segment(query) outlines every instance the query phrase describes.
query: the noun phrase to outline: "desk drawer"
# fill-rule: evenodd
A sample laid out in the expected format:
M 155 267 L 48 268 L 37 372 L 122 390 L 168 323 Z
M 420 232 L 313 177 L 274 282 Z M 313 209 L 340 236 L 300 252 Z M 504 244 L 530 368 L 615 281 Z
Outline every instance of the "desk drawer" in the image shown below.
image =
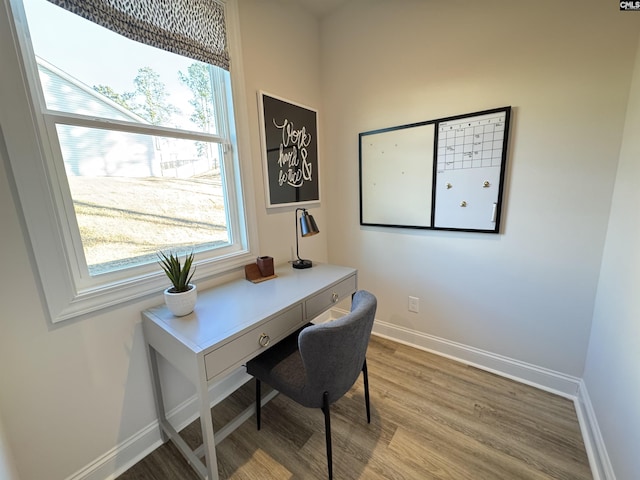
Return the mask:
M 268 336 L 270 345 L 280 340 L 303 324 L 302 304 L 298 304 L 261 325 L 234 339 L 222 346 L 206 354 L 204 358 L 207 381 L 211 379 L 225 370 L 235 368 L 243 362 L 256 355 L 267 346 L 261 346 L 260 341 L 263 334 Z
M 305 303 L 306 311 L 306 319 L 309 321 L 321 314 L 332 306 L 355 292 L 357 287 L 356 276 L 352 275 L 333 286 L 322 291 L 308 299 Z

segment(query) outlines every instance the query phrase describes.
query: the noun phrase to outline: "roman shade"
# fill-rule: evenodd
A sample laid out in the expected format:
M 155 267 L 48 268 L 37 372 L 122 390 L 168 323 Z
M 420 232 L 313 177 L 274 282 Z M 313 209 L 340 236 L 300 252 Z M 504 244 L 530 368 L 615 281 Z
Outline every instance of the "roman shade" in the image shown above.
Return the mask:
M 141 1 L 119 0 L 47 0 L 54 4 L 130 39 L 155 47 L 229 70 L 229 57 L 227 45 L 224 4 L 216 0 L 149 0 Z

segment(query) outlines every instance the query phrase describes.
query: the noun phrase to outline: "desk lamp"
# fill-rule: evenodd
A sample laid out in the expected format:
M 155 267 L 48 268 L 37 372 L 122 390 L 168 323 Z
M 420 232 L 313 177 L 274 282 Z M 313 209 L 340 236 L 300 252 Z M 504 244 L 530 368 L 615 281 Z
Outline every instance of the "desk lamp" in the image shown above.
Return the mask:
M 300 218 L 300 233 L 302 237 L 307 237 L 319 233 L 319 230 L 315 221 L 312 215 L 308 214 L 307 210 L 303 208 L 297 208 L 295 212 L 296 220 L 296 253 L 297 259 L 292 262 L 293 268 L 302 269 L 311 268 L 312 264 L 311 260 L 301 259 L 299 255 L 298 225 L 298 211 L 302 211 L 302 214 Z

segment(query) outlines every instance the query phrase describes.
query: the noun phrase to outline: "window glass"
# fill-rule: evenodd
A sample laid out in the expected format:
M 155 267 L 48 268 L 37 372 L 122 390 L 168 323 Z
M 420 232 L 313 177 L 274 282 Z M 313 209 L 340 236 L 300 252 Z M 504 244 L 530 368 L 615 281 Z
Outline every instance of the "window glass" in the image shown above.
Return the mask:
M 63 125 L 58 124 L 57 128 L 75 213 L 89 271 L 93 275 L 157 260 L 156 252 L 170 250 L 180 254 L 227 245 L 229 241 L 221 177 L 217 172 L 216 155 L 198 156 L 197 151 L 208 149 L 216 154 L 217 145 L 187 140 Z
M 213 116 L 209 65 L 131 40 L 69 12 L 44 0 L 24 0 L 34 54 L 40 59 L 39 69 L 47 106 L 51 110 L 102 116 L 106 118 L 122 119 L 123 112 L 116 106 L 124 107 L 127 120 L 211 133 L 218 133 Z M 108 110 L 102 104 L 110 99 L 117 104 Z
M 225 167 L 225 132 L 229 121 L 224 94 L 228 91 L 229 74 L 225 70 L 130 40 L 42 0 L 25 0 L 24 4 L 44 102 L 43 112 L 52 142 L 53 162 L 60 162 L 57 169 L 66 173 L 61 191 L 69 193 L 72 206 L 66 213 L 68 224 L 77 229 L 88 273 L 93 276 L 157 260 L 157 252 L 170 250 L 177 253 L 196 252 L 229 246 L 234 238 L 228 213 L 234 210 L 227 197 L 225 185 L 234 169 Z

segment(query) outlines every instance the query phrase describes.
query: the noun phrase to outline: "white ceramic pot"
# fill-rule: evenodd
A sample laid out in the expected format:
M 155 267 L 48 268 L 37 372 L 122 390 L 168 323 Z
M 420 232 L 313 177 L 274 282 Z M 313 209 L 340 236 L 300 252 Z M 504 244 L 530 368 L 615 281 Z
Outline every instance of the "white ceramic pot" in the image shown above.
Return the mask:
M 164 296 L 167 307 L 174 315 L 179 317 L 187 315 L 193 311 L 195 307 L 197 298 L 197 289 L 195 284 L 188 284 L 191 288 L 186 292 L 175 293 L 169 292 L 173 287 L 167 288 L 164 292 Z

